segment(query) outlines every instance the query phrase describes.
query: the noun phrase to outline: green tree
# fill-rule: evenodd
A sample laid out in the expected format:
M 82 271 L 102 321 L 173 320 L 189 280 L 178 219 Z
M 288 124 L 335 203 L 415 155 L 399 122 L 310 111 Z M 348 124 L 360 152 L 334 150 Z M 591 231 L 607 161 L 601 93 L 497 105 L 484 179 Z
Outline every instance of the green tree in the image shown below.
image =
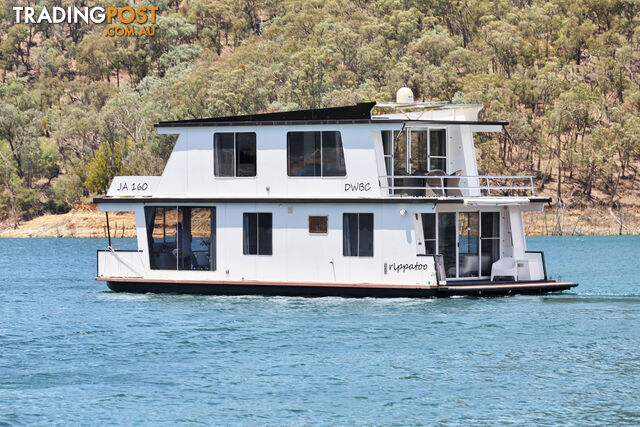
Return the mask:
M 96 152 L 87 169 L 86 187 L 90 192 L 106 193 L 112 178 L 122 171 L 123 166 L 122 159 L 122 147 L 119 147 L 115 144 L 102 144 Z

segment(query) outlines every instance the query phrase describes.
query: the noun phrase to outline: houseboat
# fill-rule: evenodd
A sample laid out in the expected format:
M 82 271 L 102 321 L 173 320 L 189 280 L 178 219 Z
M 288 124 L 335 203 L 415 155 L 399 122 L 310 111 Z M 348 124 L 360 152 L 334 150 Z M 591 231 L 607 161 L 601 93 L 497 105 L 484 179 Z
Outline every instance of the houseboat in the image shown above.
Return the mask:
M 97 279 L 118 292 L 170 292 L 175 293 L 337 296 L 425 297 L 464 295 L 499 295 L 554 292 L 573 288 L 577 283 L 553 281 L 547 275 L 543 252 L 527 250 L 523 225 L 523 211 L 542 211 L 549 198 L 536 196 L 533 177 L 479 175 L 474 144 L 474 133 L 502 132 L 507 122 L 477 120 L 483 105 L 456 105 L 413 102 L 412 96 L 405 87 L 398 94 L 398 102 L 373 102 L 341 107 L 156 123 L 158 133 L 178 135 L 162 176 L 115 176 L 105 197 L 94 199 L 101 211 L 108 212 L 135 212 L 138 250 L 116 250 L 111 247 L 97 252 Z

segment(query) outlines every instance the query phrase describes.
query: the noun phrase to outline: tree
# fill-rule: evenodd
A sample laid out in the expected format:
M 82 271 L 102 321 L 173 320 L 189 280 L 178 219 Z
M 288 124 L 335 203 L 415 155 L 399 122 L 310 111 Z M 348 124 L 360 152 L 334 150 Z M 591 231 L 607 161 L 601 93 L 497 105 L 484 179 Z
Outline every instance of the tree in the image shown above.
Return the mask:
M 32 33 L 28 25 L 22 24 L 15 24 L 9 28 L 5 39 L 0 44 L 0 52 L 5 59 L 4 63 L 5 67 L 5 72 L 12 70 L 21 65 L 23 70 L 19 70 L 19 74 L 24 75 L 30 68 L 30 53 Z
M 38 137 L 40 133 L 40 113 L 36 110 L 32 108 L 21 110 L 16 106 L 7 102 L 7 99 L 0 102 L 0 140 L 6 141 L 10 148 L 10 155 L 15 163 L 17 172 L 20 178 L 25 178 L 29 184 L 31 180 L 36 174 L 38 162 L 40 155 L 40 146 L 38 141 Z
M 483 39 L 487 47 L 487 53 L 491 59 L 493 67 L 493 71 L 496 72 L 500 69 L 505 72 L 508 78 L 511 78 L 512 71 L 518 62 L 518 58 L 521 54 L 524 48 L 524 42 L 518 30 L 515 26 L 503 21 L 494 21 L 483 28 Z
M 89 191 L 93 192 L 104 193 L 106 192 L 113 177 L 122 171 L 122 152 L 124 147 L 113 144 L 106 144 L 102 144 L 96 152 L 87 169 L 87 173 L 86 186 Z
M 80 73 L 86 76 L 93 81 L 105 80 L 109 80 L 110 74 L 114 64 L 111 62 L 109 52 L 114 51 L 114 44 L 110 39 L 100 34 L 87 35 L 78 45 L 77 50 L 77 66 Z

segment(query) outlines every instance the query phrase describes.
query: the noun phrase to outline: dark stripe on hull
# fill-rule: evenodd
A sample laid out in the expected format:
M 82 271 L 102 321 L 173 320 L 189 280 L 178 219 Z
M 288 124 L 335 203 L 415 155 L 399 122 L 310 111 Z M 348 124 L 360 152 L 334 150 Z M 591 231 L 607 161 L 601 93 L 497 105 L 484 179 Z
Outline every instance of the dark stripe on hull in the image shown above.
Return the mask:
M 149 293 L 168 293 L 214 295 L 257 295 L 280 296 L 312 296 L 319 297 L 326 296 L 361 297 L 436 297 L 436 289 L 419 289 L 348 287 L 307 286 L 275 285 L 240 285 L 218 284 L 139 282 L 112 282 L 107 282 L 110 289 L 116 292 Z
M 394 298 L 400 297 L 423 298 L 461 296 L 499 296 L 521 294 L 542 294 L 566 290 L 578 285 L 573 283 L 537 282 L 526 284 L 519 284 L 494 286 L 488 285 L 475 286 L 471 285 L 461 286 L 452 285 L 429 289 L 404 288 L 398 287 L 391 288 L 377 287 L 348 287 L 273 285 L 248 285 L 181 283 L 144 282 L 107 281 L 108 287 L 115 292 L 148 293 L 167 293 L 213 295 L 257 295 L 280 296 L 307 296 L 318 297 L 329 296 L 352 297 L 371 297 Z

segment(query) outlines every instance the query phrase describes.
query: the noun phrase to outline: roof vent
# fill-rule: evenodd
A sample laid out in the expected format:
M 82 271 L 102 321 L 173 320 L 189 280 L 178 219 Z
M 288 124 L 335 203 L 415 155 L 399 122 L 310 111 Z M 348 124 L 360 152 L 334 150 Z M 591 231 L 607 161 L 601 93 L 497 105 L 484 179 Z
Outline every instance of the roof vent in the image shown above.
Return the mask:
M 396 96 L 396 102 L 399 103 L 413 103 L 414 101 L 414 97 L 413 93 L 411 89 L 407 87 L 402 87 L 397 91 Z

